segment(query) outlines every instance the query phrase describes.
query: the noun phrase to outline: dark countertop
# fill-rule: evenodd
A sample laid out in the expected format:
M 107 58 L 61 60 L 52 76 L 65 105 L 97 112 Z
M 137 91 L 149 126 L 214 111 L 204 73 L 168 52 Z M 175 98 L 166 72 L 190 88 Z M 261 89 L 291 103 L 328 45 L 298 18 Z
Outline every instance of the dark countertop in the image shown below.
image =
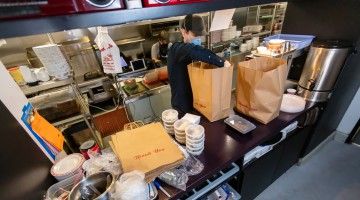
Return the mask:
M 205 180 L 210 178 L 214 174 L 227 167 L 233 162 L 240 160 L 248 152 L 257 146 L 279 134 L 281 130 L 297 119 L 304 113 L 315 105 L 314 103 L 307 103 L 305 110 L 298 113 L 292 114 L 280 112 L 280 115 L 266 125 L 260 123 L 252 119 L 240 114 L 239 115 L 247 119 L 256 125 L 256 129 L 245 135 L 243 135 L 230 128 L 221 120 L 212 123 L 203 117 L 202 116 L 201 124 L 205 129 L 205 148 L 202 154 L 196 157 L 204 164 L 204 170 L 199 174 L 195 176 L 190 176 L 187 185 L 187 191 L 190 191 L 194 188 L 202 184 Z M 174 188 L 163 184 L 163 186 L 168 193 L 173 197 L 170 199 L 177 199 L 184 195 L 186 192 Z M 159 195 L 160 199 L 168 199 L 160 190 Z

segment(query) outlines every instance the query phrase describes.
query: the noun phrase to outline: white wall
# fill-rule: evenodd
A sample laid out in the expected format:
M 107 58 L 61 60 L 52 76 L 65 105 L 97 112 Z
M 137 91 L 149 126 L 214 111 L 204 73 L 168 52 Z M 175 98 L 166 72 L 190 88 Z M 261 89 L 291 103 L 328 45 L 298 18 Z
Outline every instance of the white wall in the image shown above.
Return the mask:
M 359 88 L 353 99 L 346 112 L 342 119 L 337 128 L 337 132 L 338 131 L 347 135 L 350 133 L 356 124 L 360 117 L 360 88 Z

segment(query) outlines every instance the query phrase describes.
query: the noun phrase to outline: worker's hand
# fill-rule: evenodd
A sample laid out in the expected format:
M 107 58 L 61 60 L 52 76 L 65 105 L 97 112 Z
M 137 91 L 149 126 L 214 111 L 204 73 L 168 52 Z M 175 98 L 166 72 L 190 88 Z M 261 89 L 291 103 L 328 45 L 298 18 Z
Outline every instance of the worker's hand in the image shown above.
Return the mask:
M 224 67 L 230 67 L 231 65 L 231 63 L 230 62 L 226 60 L 224 63 Z

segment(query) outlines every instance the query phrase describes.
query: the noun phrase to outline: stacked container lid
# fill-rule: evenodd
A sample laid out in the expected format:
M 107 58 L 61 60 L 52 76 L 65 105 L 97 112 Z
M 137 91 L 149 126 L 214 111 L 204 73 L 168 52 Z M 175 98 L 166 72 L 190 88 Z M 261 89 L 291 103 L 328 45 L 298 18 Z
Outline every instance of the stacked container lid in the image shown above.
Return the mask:
M 168 134 L 173 135 L 175 134 L 174 128 L 174 124 L 178 119 L 178 112 L 176 110 L 172 109 L 169 109 L 162 112 L 162 119 L 164 127 Z

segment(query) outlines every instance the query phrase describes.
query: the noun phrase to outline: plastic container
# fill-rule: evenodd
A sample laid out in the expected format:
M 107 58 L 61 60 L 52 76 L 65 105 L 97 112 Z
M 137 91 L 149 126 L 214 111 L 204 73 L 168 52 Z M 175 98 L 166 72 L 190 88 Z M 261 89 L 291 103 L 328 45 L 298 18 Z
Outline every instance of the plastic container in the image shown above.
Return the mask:
M 281 39 L 286 41 L 290 41 L 291 44 L 296 47 L 296 49 L 300 50 L 305 48 L 309 46 L 314 38 L 316 37 L 312 35 L 304 35 L 286 34 L 277 34 L 275 35 L 274 35 L 264 38 L 264 40 L 267 44 L 271 39 Z
M 84 177 L 83 174 L 79 174 L 68 178 L 53 185 L 47 190 L 45 200 L 51 200 L 58 199 L 64 192 L 68 192 L 68 194 L 69 194 L 73 187 L 80 182 L 83 178 Z
M 233 115 L 225 119 L 224 122 L 231 127 L 243 134 L 245 134 L 255 129 L 256 127 L 254 124 L 247 120 L 237 115 Z

